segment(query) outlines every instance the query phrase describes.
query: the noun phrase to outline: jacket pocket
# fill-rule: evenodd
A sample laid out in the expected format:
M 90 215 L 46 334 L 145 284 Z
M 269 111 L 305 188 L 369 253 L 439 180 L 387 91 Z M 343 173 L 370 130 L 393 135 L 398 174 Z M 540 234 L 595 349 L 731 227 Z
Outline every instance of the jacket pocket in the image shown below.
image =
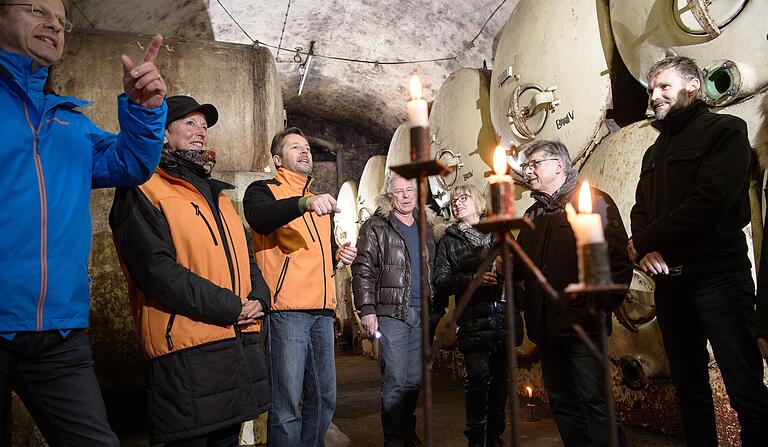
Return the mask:
M 212 227 L 207 219 L 204 214 L 200 211 L 200 207 L 194 202 L 190 202 L 192 206 L 193 206 L 195 210 L 195 214 L 201 218 L 205 224 L 209 232 L 214 244 L 214 246 L 218 246 L 218 242 Z
M 284 284 L 285 278 L 287 274 L 287 271 L 290 260 L 290 257 L 286 256 L 277 281 L 275 288 L 274 298 L 273 302 L 277 304 L 278 297 L 281 290 Z
M 173 341 L 171 336 L 171 332 L 175 319 L 176 313 L 171 313 L 168 322 L 165 334 L 165 338 L 167 345 L 168 351 L 173 351 L 174 347 Z

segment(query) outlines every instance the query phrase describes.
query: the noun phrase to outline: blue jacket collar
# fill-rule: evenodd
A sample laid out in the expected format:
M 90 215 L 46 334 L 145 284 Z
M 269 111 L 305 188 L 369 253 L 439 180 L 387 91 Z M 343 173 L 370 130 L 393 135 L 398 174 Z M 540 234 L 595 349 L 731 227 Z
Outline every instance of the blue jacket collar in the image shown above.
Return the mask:
M 42 67 L 34 72 L 32 70 L 33 60 L 26 56 L 0 50 L 0 76 L 4 70 L 20 88 L 28 95 L 32 92 L 43 93 L 49 72 L 47 67 Z M 48 106 L 63 105 L 68 105 L 71 107 L 83 107 L 94 103 L 90 101 L 85 101 L 74 97 L 51 95 L 47 95 L 47 100 Z

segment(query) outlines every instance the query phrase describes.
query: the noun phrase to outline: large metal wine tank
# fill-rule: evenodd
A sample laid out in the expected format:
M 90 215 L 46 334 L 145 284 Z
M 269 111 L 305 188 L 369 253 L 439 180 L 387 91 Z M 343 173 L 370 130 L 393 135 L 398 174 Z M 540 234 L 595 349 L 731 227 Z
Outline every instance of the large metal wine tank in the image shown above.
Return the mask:
M 590 144 L 604 128 L 602 124 L 606 111 L 611 106 L 611 85 L 609 76 L 610 58 L 614 50 L 606 2 L 591 0 L 521 0 L 501 31 L 494 57 L 494 66 L 491 79 L 490 101 L 492 122 L 505 147 L 512 147 L 536 139 L 555 139 L 564 143 L 575 160 Z
M 433 197 L 441 207 L 447 204 L 450 189 L 455 186 L 470 184 L 482 191 L 486 189 L 487 181 L 486 177 L 492 170 L 493 151 L 499 142 L 490 117 L 490 71 L 465 68 L 452 73 L 441 86 L 431 108 L 429 121 L 432 138 L 431 153 L 434 158 L 440 159 L 453 169 L 451 173 L 444 177 L 436 176 L 430 177 L 430 187 Z
M 386 158 L 385 169 L 385 175 L 390 172 L 391 167 L 410 163 L 410 133 L 407 123 L 402 123 L 396 130 L 391 140 Z
M 694 58 L 704 72 L 704 89 L 709 105 L 724 105 L 751 95 L 768 83 L 768 46 L 766 42 L 765 20 L 768 15 L 768 2 L 761 0 L 667 0 L 610 0 L 611 25 L 616 44 L 625 64 L 634 77 L 646 86 L 648 69 L 657 61 L 671 53 Z
M 380 193 L 384 182 L 386 157 L 382 155 L 378 155 L 370 158 L 367 162 L 362 173 L 357 194 L 357 210 L 358 224 L 360 225 L 372 215 L 376 209 L 376 200 Z

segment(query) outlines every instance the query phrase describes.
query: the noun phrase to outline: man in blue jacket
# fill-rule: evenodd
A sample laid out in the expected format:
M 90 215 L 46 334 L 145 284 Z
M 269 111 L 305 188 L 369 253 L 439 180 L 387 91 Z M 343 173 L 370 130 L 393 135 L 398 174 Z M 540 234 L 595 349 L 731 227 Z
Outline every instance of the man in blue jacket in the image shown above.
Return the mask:
M 136 185 L 151 177 L 161 154 L 166 107 L 164 100 L 166 87 L 154 63 L 163 37 L 154 38 L 141 62 L 136 64 L 126 56 L 122 56 L 124 93 L 118 97 L 118 116 L 121 132 L 117 135 L 101 130 L 75 108 L 90 104 L 77 98 L 57 96 L 44 91 L 49 68 L 62 57 L 65 33 L 71 29 L 62 0 L 37 0 L 32 4 L 0 0 L 0 134 L 3 140 L 0 146 L 0 257 L 0 445 L 10 444 L 9 389 L 17 392 L 50 445 L 109 446 L 120 444 L 109 425 L 94 371 L 90 343 L 84 329 L 88 327 L 89 307 L 88 262 L 91 233 L 89 198 L 91 188 Z

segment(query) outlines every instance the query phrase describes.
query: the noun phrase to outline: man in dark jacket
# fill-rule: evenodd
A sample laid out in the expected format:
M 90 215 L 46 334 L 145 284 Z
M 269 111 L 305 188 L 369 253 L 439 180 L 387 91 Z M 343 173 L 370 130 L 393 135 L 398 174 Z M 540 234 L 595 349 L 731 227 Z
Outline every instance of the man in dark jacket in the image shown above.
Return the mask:
M 745 122 L 735 116 L 709 113 L 705 103 L 697 99 L 701 85 L 699 69 L 693 60 L 683 57 L 669 57 L 658 62 L 650 69 L 648 77 L 649 102 L 657 118 L 653 124 L 661 133 L 644 155 L 631 218 L 632 237 L 628 246 L 631 258 L 654 277 L 656 312 L 679 401 L 685 435 L 689 446 L 717 446 L 713 399 L 709 382 L 707 341 L 710 342 L 733 407 L 738 414 L 743 446 L 765 445 L 768 435 L 768 391 L 762 382 L 763 367 L 754 332 L 754 289 L 743 228 L 751 221 L 748 191 L 751 162 L 751 153 Z
M 122 78 L 124 92 L 117 97 L 117 116 L 121 130 L 119 135 L 99 129 L 80 109 L 91 104 L 78 98 L 56 95 L 46 89 L 50 68 L 63 56 L 66 34 L 73 26 L 67 18 L 66 0 L 39 0 L 31 2 L 0 0 L 0 134 L 4 140 L 0 146 L 0 188 L 4 193 L 0 199 L 0 399 L 0 445 L 10 444 L 10 389 L 17 392 L 50 445 L 88 445 L 115 446 L 120 443 L 110 427 L 93 366 L 93 360 L 88 333 L 90 299 L 88 269 L 91 238 L 90 189 L 140 184 L 150 176 L 160 157 L 166 108 L 164 100 L 166 87 L 154 63 L 163 39 L 157 36 L 149 46 L 143 61 L 136 65 L 124 55 Z M 88 64 L 87 56 L 80 63 Z
M 428 230 L 427 251 L 428 255 L 427 272 L 421 272 L 418 224 L 416 217 L 417 196 L 415 182 L 391 173 L 386 179 L 376 212 L 362 225 L 356 246 L 358 251 L 352 266 L 354 300 L 364 327 L 372 337 L 379 332 L 379 358 L 382 377 L 382 424 L 386 447 L 421 445 L 415 434 L 416 419 L 415 413 L 421 381 L 422 351 L 420 308 L 431 304 L 434 293 L 430 280 L 429 296 L 421 297 L 421 274 L 431 278 L 435 247 L 430 224 Z
M 606 321 L 597 321 L 588 311 L 585 296 L 567 301 L 564 310 L 552 303 L 527 270 L 518 269 L 519 278 L 523 279 L 523 305 L 528 336 L 537 345 L 545 387 L 555 421 L 565 446 L 608 446 L 608 417 L 603 385 L 604 377 L 602 366 L 575 335 L 571 328 L 572 322 L 578 322 L 593 338 L 599 332 L 599 324 L 606 324 L 610 332 L 610 312 Z M 534 222 L 535 229 L 522 229 L 518 237 L 518 241 L 555 289 L 562 291 L 570 284 L 579 282 L 576 240 L 566 216 L 565 205 L 570 202 L 576 207 L 578 185 L 576 172 L 571 166 L 571 159 L 566 147 L 561 142 L 541 140 L 530 144 L 525 151 L 525 162 L 522 166 L 535 202 L 524 214 Z M 616 205 L 608 194 L 592 188 L 593 210 L 601 216 L 614 283 L 629 284 L 633 271 L 626 251 L 627 235 Z M 626 445 L 625 433 L 619 424 L 619 441 L 622 446 Z
M 209 176 L 216 161 L 216 153 L 207 147 L 208 128 L 218 121 L 218 113 L 213 105 L 201 104 L 189 96 L 174 96 L 167 99 L 169 109 L 165 134 L 165 149 L 159 168 L 149 181 L 138 187 L 117 189 L 110 217 L 115 243 L 129 286 L 129 295 L 141 346 L 150 363 L 148 411 L 151 443 L 164 442 L 175 447 L 198 445 L 237 446 L 241 422 L 253 419 L 268 409 L 270 400 L 264 355 L 260 345 L 261 318 L 269 307 L 269 291 L 251 253 L 251 240 L 232 204 L 223 191 L 234 187 Z

